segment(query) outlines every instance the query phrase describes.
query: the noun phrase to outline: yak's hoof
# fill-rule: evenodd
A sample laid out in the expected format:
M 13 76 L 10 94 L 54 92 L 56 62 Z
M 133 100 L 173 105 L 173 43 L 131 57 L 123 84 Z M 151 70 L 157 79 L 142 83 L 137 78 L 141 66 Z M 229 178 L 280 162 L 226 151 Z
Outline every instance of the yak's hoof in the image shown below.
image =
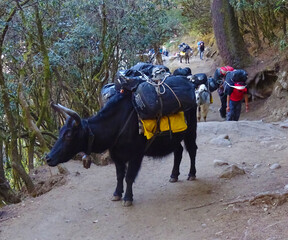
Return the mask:
M 132 201 L 123 201 L 122 204 L 124 207 L 128 207 L 132 206 Z
M 196 176 L 190 176 L 186 179 L 189 181 L 191 181 L 196 180 Z
M 170 183 L 174 183 L 178 181 L 178 178 L 175 178 L 171 177 L 169 181 Z
M 111 200 L 114 201 L 120 201 L 121 200 L 121 196 L 119 196 L 115 195 L 117 196 L 112 196 Z

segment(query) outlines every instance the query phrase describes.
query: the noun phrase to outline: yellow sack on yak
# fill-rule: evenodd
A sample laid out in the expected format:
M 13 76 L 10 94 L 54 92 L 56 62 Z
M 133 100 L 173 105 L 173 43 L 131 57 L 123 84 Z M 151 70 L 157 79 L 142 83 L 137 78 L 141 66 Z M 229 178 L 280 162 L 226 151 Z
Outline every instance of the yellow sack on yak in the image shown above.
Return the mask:
M 169 122 L 170 121 L 171 129 L 172 132 L 174 133 L 183 131 L 187 129 L 187 125 L 185 121 L 184 112 L 178 112 L 178 113 L 171 115 L 167 116 L 163 116 L 160 120 L 160 130 L 161 132 L 170 130 Z M 143 125 L 144 131 L 144 136 L 148 139 L 152 138 L 157 128 L 157 120 L 155 119 L 151 119 L 143 120 L 141 119 Z M 168 117 L 169 119 L 169 121 L 168 122 Z
M 185 52 L 181 51 L 180 54 L 180 56 L 185 56 Z

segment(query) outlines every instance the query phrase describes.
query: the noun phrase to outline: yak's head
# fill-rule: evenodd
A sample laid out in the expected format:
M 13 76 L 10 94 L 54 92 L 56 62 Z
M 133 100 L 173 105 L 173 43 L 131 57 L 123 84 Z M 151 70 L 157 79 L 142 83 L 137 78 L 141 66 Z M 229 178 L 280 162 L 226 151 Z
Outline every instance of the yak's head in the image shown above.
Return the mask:
M 62 106 L 59 104 L 55 104 L 51 103 L 51 107 L 56 111 L 62 114 L 66 117 L 66 122 L 64 126 L 60 130 L 58 139 L 46 157 L 47 164 L 50 166 L 55 166 L 61 163 L 69 161 L 72 158 L 78 153 L 84 150 L 84 146 L 86 141 L 85 137 L 85 131 L 83 127 L 83 124 L 79 115 L 74 111 Z

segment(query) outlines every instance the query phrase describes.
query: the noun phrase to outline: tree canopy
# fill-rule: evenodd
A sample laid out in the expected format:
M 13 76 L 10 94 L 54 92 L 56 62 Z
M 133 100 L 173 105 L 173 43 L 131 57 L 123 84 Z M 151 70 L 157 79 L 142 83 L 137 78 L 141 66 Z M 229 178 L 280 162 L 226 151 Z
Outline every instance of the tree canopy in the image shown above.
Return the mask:
M 59 102 L 78 111 L 84 118 L 97 111 L 100 107 L 99 93 L 103 85 L 114 80 L 116 72 L 121 68 L 128 68 L 137 62 L 137 54 L 142 53 L 152 47 L 159 47 L 181 29 L 180 23 L 175 16 L 175 7 L 173 1 L 159 1 L 99 0 L 52 0 L 28 0 L 24 1 L 0 1 L 0 84 L 1 92 L 0 113 L 1 117 L 0 144 L 3 148 L 1 152 L 0 165 L 4 167 L 0 174 L 1 181 L 7 186 L 9 178 L 12 189 L 19 190 L 23 184 L 32 195 L 35 188 L 28 174 L 31 169 L 38 165 L 43 163 L 42 157 L 54 140 L 60 122 L 56 120 L 48 105 L 52 101 Z M 7 201 L 13 200 L 0 192 L 2 197 Z

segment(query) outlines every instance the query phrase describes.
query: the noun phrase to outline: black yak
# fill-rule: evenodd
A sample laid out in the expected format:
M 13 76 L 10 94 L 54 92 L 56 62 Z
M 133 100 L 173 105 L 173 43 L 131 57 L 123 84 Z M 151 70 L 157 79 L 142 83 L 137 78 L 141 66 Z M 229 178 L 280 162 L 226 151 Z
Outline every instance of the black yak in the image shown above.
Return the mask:
M 125 193 L 123 198 L 124 206 L 131 206 L 133 199 L 133 195 L 132 186 L 140 168 L 144 155 L 156 157 L 161 157 L 173 152 L 174 154 L 174 165 L 171 176 L 170 182 L 178 181 L 179 172 L 179 168 L 182 157 L 183 148 L 181 144 L 182 139 L 190 156 L 191 166 L 188 175 L 188 180 L 192 180 L 196 178 L 195 160 L 197 148 L 196 141 L 196 129 L 197 125 L 196 112 L 196 104 L 184 113 L 188 128 L 184 132 L 169 134 L 162 133 L 148 141 L 144 135 L 139 133 L 139 119 L 131 100 L 132 96 L 132 91 L 121 91 L 112 96 L 98 114 L 87 119 L 81 119 L 78 113 L 60 105 L 52 104 L 52 107 L 57 111 L 66 115 L 67 119 L 65 124 L 60 130 L 59 137 L 50 152 L 45 158 L 49 166 L 55 166 L 60 163 L 67 162 L 79 152 L 84 152 L 89 155 L 91 152 L 100 153 L 109 149 L 110 155 L 116 166 L 117 184 L 112 200 L 121 200 L 124 189 L 123 181 L 125 180 L 127 185 Z

